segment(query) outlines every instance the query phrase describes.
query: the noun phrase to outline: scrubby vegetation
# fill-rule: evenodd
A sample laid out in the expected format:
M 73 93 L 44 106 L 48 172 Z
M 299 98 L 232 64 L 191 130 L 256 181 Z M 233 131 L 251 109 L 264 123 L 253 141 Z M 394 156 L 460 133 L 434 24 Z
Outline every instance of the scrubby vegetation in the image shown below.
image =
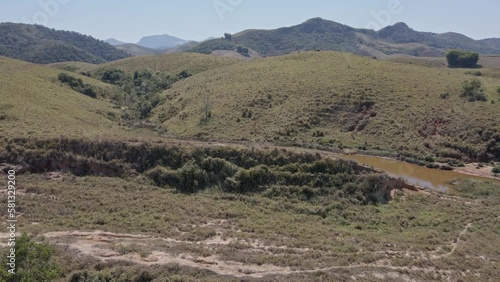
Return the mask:
M 492 172 L 496 174 L 500 174 L 500 166 L 497 166 L 493 168 L 492 171 Z
M 487 99 L 484 93 L 484 91 L 482 83 L 479 79 L 470 79 L 472 80 L 467 80 L 463 82 L 462 87 L 462 91 L 461 96 L 466 98 L 469 102 L 482 101 L 486 101 Z
M 101 63 L 120 59 L 128 57 L 127 54 L 102 41 L 96 39 L 76 32 L 60 31 L 44 27 L 40 25 L 33 25 L 9 23 L 0 23 L 0 36 L 2 40 L 0 43 L 0 56 L 4 56 L 36 63 L 46 64 L 50 63 L 72 61 L 78 61 L 92 63 Z
M 45 243 L 38 243 L 31 235 L 24 234 L 16 238 L 15 245 L 15 275 L 7 272 L 6 267 L 10 262 L 7 256 L 11 254 L 6 251 L 1 253 L 2 261 L 4 262 L 0 268 L 0 280 L 7 282 L 21 282 L 44 281 L 52 281 L 59 277 L 59 267 L 54 258 L 55 250 L 52 246 Z
M 396 191 L 394 200 L 385 205 L 355 205 L 338 191 L 338 195 L 326 194 L 314 197 L 315 189 L 292 187 L 276 187 L 257 193 L 228 193 L 218 189 L 212 189 L 192 194 L 179 193 L 174 189 L 159 188 L 150 184 L 148 179 L 130 174 L 125 178 L 86 175 L 81 177 L 62 172 L 60 179 L 49 179 L 48 175 L 33 173 L 18 176 L 23 185 L 19 199 L 22 203 L 24 215 L 19 223 L 25 231 L 42 235 L 52 231 L 61 231 L 59 236 L 46 239 L 58 244 L 56 256 L 60 269 L 60 281 L 100 280 L 131 281 L 169 280 L 178 281 L 266 281 L 273 279 L 290 281 L 347 280 L 356 277 L 360 281 L 371 281 L 386 271 L 398 276 L 427 281 L 454 280 L 462 279 L 473 282 L 479 276 L 487 279 L 499 276 L 496 264 L 498 237 L 495 232 L 498 209 L 498 187 L 493 183 L 470 181 L 454 183 L 453 195 Z M 196 165 L 202 170 L 226 170 L 225 175 L 233 174 L 232 167 L 214 157 Z M 78 244 L 84 245 L 91 255 L 84 255 L 77 250 Z M 111 233 L 82 231 L 73 235 L 69 230 L 104 230 Z M 328 166 L 318 165 L 314 170 L 323 171 Z M 81 151 L 93 151 L 88 147 L 82 146 Z M 82 143 L 73 143 L 76 150 Z M 163 260 L 171 257 L 173 264 Z M 142 264 L 130 262 L 131 257 Z M 55 148 L 63 143 L 52 144 Z
M 173 188 L 182 193 L 194 193 L 211 188 L 215 188 L 232 193 L 266 193 L 272 190 L 276 192 L 281 189 L 286 192 L 292 190 L 302 191 L 307 199 L 330 195 L 344 197 L 356 203 L 366 204 L 370 203 L 387 202 L 390 190 L 402 183 L 391 182 L 389 178 L 362 167 L 350 161 L 323 159 L 318 155 L 300 154 L 284 151 L 264 151 L 224 148 L 215 149 L 207 148 L 195 148 L 185 149 L 178 147 L 142 145 L 136 146 L 123 143 L 96 142 L 72 140 L 31 141 L 24 139 L 17 139 L 9 142 L 0 153 L 0 162 L 13 163 L 24 163 L 29 171 L 36 173 L 57 170 L 69 171 L 78 176 L 95 175 L 103 175 L 115 177 L 125 177 L 131 174 L 143 174 L 160 187 Z
M 159 94 L 163 91 L 171 87 L 177 81 L 190 77 L 191 73 L 185 69 L 175 76 L 164 72 L 152 72 L 147 70 L 135 71 L 132 76 L 120 69 L 114 68 L 109 69 L 100 69 L 95 72 L 94 76 L 104 82 L 115 85 L 119 87 L 119 91 L 117 91 L 110 97 L 112 102 L 123 107 L 127 107 L 132 110 L 126 112 L 122 117 L 127 120 L 144 119 L 149 116 L 154 107 L 161 103 L 162 99 Z
M 246 47 L 239 45 L 238 44 L 236 51 L 242 55 L 248 57 L 250 56 L 249 49 Z

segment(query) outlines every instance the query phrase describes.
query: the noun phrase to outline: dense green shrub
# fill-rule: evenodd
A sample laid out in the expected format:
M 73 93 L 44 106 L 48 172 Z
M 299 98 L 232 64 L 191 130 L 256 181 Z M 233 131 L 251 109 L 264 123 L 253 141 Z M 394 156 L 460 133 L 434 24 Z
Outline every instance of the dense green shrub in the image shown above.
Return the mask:
M 208 157 L 201 162 L 200 166 L 206 171 L 210 174 L 213 174 L 218 180 L 223 182 L 226 178 L 233 177 L 238 170 L 237 166 L 223 159 L 217 158 Z
M 52 259 L 55 251 L 50 245 L 43 243 L 36 242 L 31 236 L 24 234 L 21 236 L 17 237 L 15 243 L 16 250 L 15 254 L 16 260 L 16 274 L 14 275 L 7 272 L 6 268 L 8 261 L 7 254 L 3 253 L 2 256 L 2 267 L 0 267 L 0 281 L 13 282 L 51 281 L 55 280 L 59 275 L 59 268 Z
M 500 166 L 497 166 L 492 169 L 492 173 L 496 174 L 500 174 Z
M 120 84 L 120 82 L 122 82 L 126 80 L 126 76 L 125 72 L 119 69 L 109 69 L 111 70 L 106 70 L 102 73 L 101 80 L 104 82 L 114 84 Z
M 239 45 L 238 44 L 236 51 L 240 54 L 244 56 L 248 57 L 250 56 L 249 49 L 246 47 Z
M 478 79 L 470 79 L 472 80 L 467 80 L 463 82 L 462 87 L 462 91 L 461 96 L 466 98 L 467 100 L 471 102 L 478 101 L 486 101 L 487 99 L 484 93 L 484 88 L 483 90 L 482 82 Z
M 184 79 L 192 76 L 192 73 L 191 72 L 187 70 L 184 70 L 180 72 L 178 76 L 180 79 Z
M 159 166 L 146 172 L 145 175 L 149 178 L 154 181 L 154 182 L 157 186 L 166 187 L 170 187 L 175 188 L 179 186 L 180 182 L 180 180 L 176 171 L 172 170 Z
M 238 184 L 236 190 L 230 192 L 246 193 L 253 192 L 257 192 L 262 190 L 263 186 L 273 184 L 276 180 L 276 175 L 272 172 L 270 168 L 264 165 L 263 165 L 247 170 L 241 170 L 236 174 L 234 178 Z
M 126 107 L 130 110 L 124 114 L 123 118 L 130 119 L 145 119 L 149 117 L 153 109 L 162 102 L 161 92 L 171 87 L 175 82 L 192 76 L 191 71 L 185 70 L 176 75 L 172 75 L 164 72 L 152 72 L 148 70 L 135 71 L 133 75 L 129 75 L 124 70 L 112 68 L 113 69 L 101 69 L 97 71 L 95 75 L 100 78 L 101 81 L 119 86 L 120 92 L 109 96 L 115 104 Z
M 459 50 L 454 49 L 456 50 L 449 50 L 446 54 L 446 58 L 450 67 L 461 67 L 465 68 L 476 67 L 479 60 L 479 53 L 475 52 Z
M 190 162 L 177 171 L 177 175 L 179 179 L 179 183 L 178 190 L 184 193 L 195 193 L 202 190 L 206 189 L 209 182 L 209 180 L 207 172 L 199 167 L 198 165 L 193 162 Z

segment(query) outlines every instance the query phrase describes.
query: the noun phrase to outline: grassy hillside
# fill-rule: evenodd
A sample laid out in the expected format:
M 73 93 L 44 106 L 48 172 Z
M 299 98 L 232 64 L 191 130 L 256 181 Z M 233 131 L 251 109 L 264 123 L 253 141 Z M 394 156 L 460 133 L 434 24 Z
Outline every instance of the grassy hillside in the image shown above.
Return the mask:
M 0 56 L 4 56 L 31 62 L 45 64 L 50 63 L 70 61 L 79 61 L 93 63 L 98 63 L 116 60 L 128 57 L 127 54 L 115 48 L 109 44 L 91 37 L 74 32 L 53 30 L 39 25 L 34 25 L 7 23 L 0 23 L 0 37 L 2 40 L 0 43 Z
M 36 136 L 41 137 L 73 136 L 92 137 L 117 134 L 121 132 L 118 125 L 120 114 L 118 110 L 113 108 L 111 104 L 90 98 L 63 85 L 57 81 L 57 76 L 61 71 L 54 68 L 40 66 L 0 56 L 0 70 L 3 75 L 0 78 L 1 89 L 0 94 L 0 129 L 1 135 L 7 137 Z M 109 89 L 110 86 L 83 76 L 79 76 L 84 82 L 104 90 Z
M 75 73 L 86 72 L 91 71 L 99 67 L 97 66 L 99 65 L 95 64 L 82 62 L 73 62 L 69 61 L 71 62 L 64 62 L 48 64 L 47 66 L 53 67 L 59 69 L 71 72 L 77 72 Z
M 499 103 L 492 104 L 499 81 L 492 78 L 483 79 L 489 101 L 470 103 L 459 97 L 460 82 L 472 76 L 459 69 L 449 70 L 373 60 L 334 52 L 315 52 L 247 61 L 195 54 L 182 54 L 147 56 L 98 65 L 71 62 L 42 66 L 0 57 L 0 178 L 10 169 L 16 169 L 16 204 L 19 208 L 17 228 L 32 235 L 37 246 L 46 248 L 50 263 L 58 266 L 54 281 L 302 281 L 395 281 L 402 280 L 435 281 L 449 280 L 484 281 L 499 276 L 498 224 L 499 188 L 494 182 L 466 181 L 453 183 L 452 195 L 405 190 L 414 188 L 384 174 L 348 161 L 334 159 L 332 154 L 305 149 L 189 142 L 137 134 L 120 128 L 122 110 L 107 102 L 107 94 L 130 90 L 128 98 L 153 94 L 149 90 L 165 72 L 176 74 L 187 69 L 193 76 L 176 80 L 171 88 L 160 94 L 165 99 L 151 120 L 162 123 L 169 133 L 185 137 L 251 140 L 303 144 L 307 142 L 335 147 L 350 145 L 391 150 L 432 154 L 445 147 L 440 141 L 462 138 L 464 143 L 485 146 L 485 132 L 498 130 Z M 91 99 L 57 80 L 61 72 L 68 74 L 106 95 Z M 83 72 L 93 77 L 114 69 L 124 70 L 123 80 L 108 84 L 78 73 Z M 29 272 L 40 265 L 18 263 L 18 273 Z M 7 248 L 0 244 L 0 255 L 5 263 Z M 0 268 L 0 281 L 9 280 L 4 268 Z M 5 223 L 8 217 L 4 211 L 0 216 Z M 9 234 L 1 232 L 0 237 L 7 238 Z M 439 127 L 428 129 L 428 123 Z M 8 193 L 0 193 L 4 201 Z M 447 99 L 440 98 L 447 91 Z
M 461 96 L 461 84 L 472 76 L 459 69 L 438 69 L 380 61 L 334 52 L 311 52 L 230 65 L 222 69 L 206 72 L 179 83 L 164 93 L 167 102 L 156 110 L 154 120 L 162 122 L 165 129 L 172 134 L 188 137 L 201 137 L 213 139 L 250 140 L 257 141 L 322 144 L 334 147 L 350 147 L 389 151 L 420 158 L 427 156 L 455 157 L 459 159 L 499 158 L 495 138 L 499 138 L 500 103 L 497 88 L 500 84 L 500 80 L 482 79 L 488 100 L 487 102 L 468 102 Z M 212 114 L 207 124 L 200 121 L 205 118 L 204 110 L 209 109 Z
M 226 58 L 190 53 L 176 53 L 174 54 L 151 55 L 134 58 L 129 58 L 117 61 L 99 65 L 99 69 L 109 69 L 116 68 L 132 74 L 136 71 L 147 70 L 158 72 L 166 72 L 172 74 L 177 74 L 187 69 L 192 74 L 196 74 L 204 71 L 226 66 L 239 62 L 237 59 Z

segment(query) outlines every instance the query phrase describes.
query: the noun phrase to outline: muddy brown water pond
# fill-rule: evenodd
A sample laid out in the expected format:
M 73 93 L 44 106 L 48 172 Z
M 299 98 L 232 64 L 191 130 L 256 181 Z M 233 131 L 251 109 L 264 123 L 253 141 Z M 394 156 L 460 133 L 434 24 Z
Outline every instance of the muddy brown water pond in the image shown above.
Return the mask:
M 500 181 L 488 178 L 463 174 L 453 171 L 446 171 L 428 168 L 388 158 L 372 156 L 358 155 L 336 155 L 342 159 L 346 159 L 355 161 L 361 164 L 366 165 L 385 172 L 392 177 L 404 179 L 409 184 L 441 192 L 446 192 L 453 188 L 452 181 L 459 179 L 474 179 L 483 180 L 500 183 Z

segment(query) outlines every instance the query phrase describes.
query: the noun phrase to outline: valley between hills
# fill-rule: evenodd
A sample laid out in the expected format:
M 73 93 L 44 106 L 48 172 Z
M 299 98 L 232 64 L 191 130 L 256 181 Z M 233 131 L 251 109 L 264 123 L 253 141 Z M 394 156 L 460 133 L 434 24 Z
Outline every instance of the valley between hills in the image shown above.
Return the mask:
M 248 51 L 259 56 L 228 56 L 225 49 L 131 56 L 94 42 L 108 52 L 104 53 L 81 52 L 61 54 L 61 61 L 28 61 L 22 52 L 0 58 L 0 174 L 3 181 L 15 174 L 16 182 L 0 192 L 2 202 L 7 202 L 14 186 L 19 243 L 40 255 L 19 257 L 18 270 L 24 281 L 493 281 L 500 276 L 500 208 L 500 56 L 480 54 L 479 68 L 449 68 L 442 53 L 437 57 L 408 56 L 404 53 L 376 56 L 351 50 L 300 49 L 280 54 L 269 45 L 254 45 Z M 250 46 L 260 31 L 246 31 L 224 39 L 210 40 L 192 48 L 211 48 L 220 43 Z M 310 35 L 339 25 L 315 19 L 289 29 L 298 33 L 309 32 L 309 36 L 296 38 L 311 41 Z M 398 34 L 416 34 L 401 23 L 377 34 L 395 41 Z M 0 233 L 2 255 L 8 252 L 9 233 Z M 435 45 L 442 36 L 428 34 L 422 38 Z M 1 281 L 14 281 L 4 268 L 0 268 Z M 9 212 L 2 210 L 2 228 L 6 229 Z M 359 37 L 361 31 L 342 26 L 342 30 Z M 67 43 L 58 42 L 55 50 L 68 50 Z M 472 96 L 463 93 L 471 84 L 474 91 Z M 28 34 L 41 27 L 24 27 Z M 384 164 L 369 162 L 371 157 Z M 57 33 L 44 34 L 46 39 Z M 229 51 L 238 53 L 235 45 Z

